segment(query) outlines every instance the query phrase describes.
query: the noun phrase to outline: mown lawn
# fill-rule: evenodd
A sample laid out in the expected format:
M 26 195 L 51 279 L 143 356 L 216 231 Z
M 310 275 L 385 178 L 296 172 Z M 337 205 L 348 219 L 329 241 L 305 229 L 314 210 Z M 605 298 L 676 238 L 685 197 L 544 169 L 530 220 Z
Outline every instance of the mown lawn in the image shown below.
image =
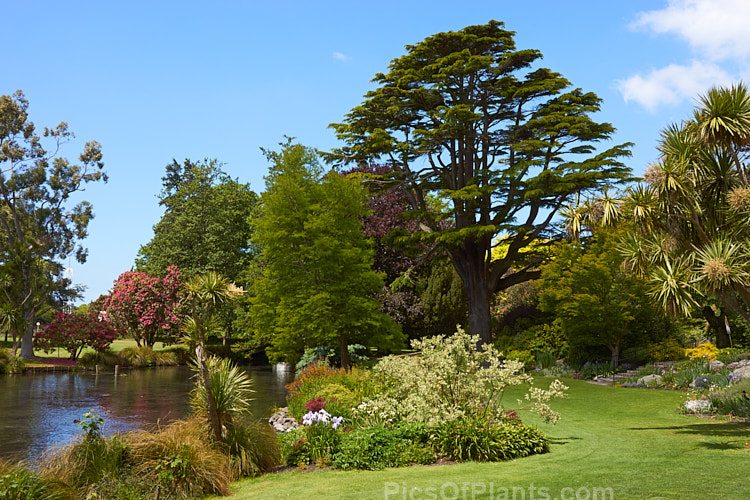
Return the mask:
M 677 408 L 685 398 L 685 393 L 669 391 L 602 387 L 579 381 L 565 381 L 570 387 L 569 398 L 553 405 L 563 416 L 556 426 L 545 424 L 530 416 L 524 416 L 524 421 L 538 424 L 552 439 L 551 453 L 503 463 L 470 463 L 440 466 L 421 466 L 372 472 L 347 472 L 324 470 L 310 472 L 298 471 L 269 475 L 234 483 L 232 499 L 272 499 L 295 498 L 316 499 L 359 498 L 426 499 L 430 498 L 587 499 L 599 498 L 750 499 L 750 447 L 750 424 L 696 418 L 680 415 Z M 507 394 L 505 402 L 515 401 L 514 394 Z
M 40 349 L 35 349 L 34 354 L 37 358 L 53 358 L 68 359 L 70 355 L 66 349 L 60 348 L 47 353 Z M 110 350 L 118 352 L 127 347 L 134 347 L 137 345 L 135 341 L 131 339 L 119 339 L 112 342 Z M 156 342 L 154 346 L 154 350 L 160 350 L 166 347 L 162 342 Z M 12 348 L 12 342 L 6 342 L 0 341 L 0 347 Z M 81 353 L 93 352 L 93 348 L 87 347 Z M 33 366 L 33 365 L 38 363 L 32 362 L 28 363 Z

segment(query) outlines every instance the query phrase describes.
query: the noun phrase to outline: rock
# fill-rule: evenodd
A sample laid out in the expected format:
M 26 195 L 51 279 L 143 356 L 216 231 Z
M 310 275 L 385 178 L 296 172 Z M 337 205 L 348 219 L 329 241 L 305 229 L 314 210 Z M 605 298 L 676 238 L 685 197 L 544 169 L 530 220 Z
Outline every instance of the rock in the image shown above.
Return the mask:
M 300 427 L 300 425 L 295 418 L 288 413 L 288 407 L 283 407 L 269 418 L 269 424 L 278 432 L 283 433 Z
M 740 366 L 734 369 L 732 373 L 734 378 L 749 379 L 750 377 L 750 365 L 743 365 L 745 366 Z
M 730 369 L 735 370 L 739 368 L 750 366 L 750 360 L 746 359 L 735 362 L 730 363 L 727 365 Z
M 661 384 L 663 379 L 661 375 L 651 374 L 652 375 L 647 375 L 638 379 L 637 384 L 643 386 L 652 386 Z
M 710 368 L 713 372 L 717 372 L 726 366 L 725 365 L 724 363 L 718 360 L 713 360 L 709 362 L 709 366 Z
M 637 388 L 642 387 L 642 385 L 636 382 L 632 382 L 630 383 L 626 383 L 622 384 L 622 387 L 627 388 Z

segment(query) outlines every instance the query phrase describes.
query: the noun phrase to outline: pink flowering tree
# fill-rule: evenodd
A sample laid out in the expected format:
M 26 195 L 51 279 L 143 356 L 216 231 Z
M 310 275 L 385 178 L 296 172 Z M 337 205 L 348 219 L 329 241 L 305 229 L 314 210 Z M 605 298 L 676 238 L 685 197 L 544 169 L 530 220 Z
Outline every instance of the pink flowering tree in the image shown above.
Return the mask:
M 60 312 L 55 312 L 51 323 L 36 335 L 34 341 L 34 347 L 49 352 L 59 347 L 65 348 L 70 354 L 70 359 L 76 360 L 86 346 L 91 347 L 97 351 L 102 352 L 106 350 L 117 336 L 117 332 L 109 322 L 88 314 L 68 314 Z
M 183 283 L 177 266 L 169 266 L 164 277 L 155 276 L 144 272 L 129 271 L 120 275 L 104 305 L 105 316 L 119 330 L 133 337 L 139 346 L 152 346 L 157 341 L 172 343 L 179 339 L 179 326 L 182 320 L 180 309 L 184 298 Z

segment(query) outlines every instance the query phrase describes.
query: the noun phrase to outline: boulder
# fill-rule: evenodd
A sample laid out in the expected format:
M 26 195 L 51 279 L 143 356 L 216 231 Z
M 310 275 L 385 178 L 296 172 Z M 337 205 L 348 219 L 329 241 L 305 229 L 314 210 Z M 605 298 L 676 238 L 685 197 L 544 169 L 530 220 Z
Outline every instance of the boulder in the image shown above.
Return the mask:
M 750 379 L 750 365 L 743 365 L 745 366 L 740 366 L 734 369 L 732 373 L 734 379 Z
M 662 382 L 663 376 L 655 374 L 650 374 L 652 375 L 647 375 L 638 379 L 637 384 L 643 386 L 649 386 L 660 385 Z
M 713 372 L 717 372 L 726 366 L 725 365 L 724 363 L 718 360 L 713 360 L 709 362 L 709 366 L 710 368 Z
M 300 427 L 300 425 L 295 418 L 288 413 L 288 407 L 283 407 L 269 418 L 269 424 L 278 432 L 283 433 Z

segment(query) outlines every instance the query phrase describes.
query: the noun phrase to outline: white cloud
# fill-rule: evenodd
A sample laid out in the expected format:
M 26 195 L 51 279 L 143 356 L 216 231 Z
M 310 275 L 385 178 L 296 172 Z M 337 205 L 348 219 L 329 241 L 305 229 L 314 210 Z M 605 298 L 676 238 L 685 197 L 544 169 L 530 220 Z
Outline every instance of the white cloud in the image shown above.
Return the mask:
M 332 53 L 333 58 L 339 61 L 346 62 L 350 60 L 350 57 L 340 52 L 333 52 L 333 55 Z
M 675 105 L 686 99 L 692 99 L 705 92 L 712 86 L 731 84 L 732 78 L 724 70 L 714 64 L 694 60 L 690 66 L 672 64 L 664 68 L 653 70 L 645 76 L 638 74 L 624 80 L 617 81 L 616 85 L 626 102 L 633 101 L 652 111 L 660 105 Z
M 666 8 L 640 13 L 631 27 L 648 29 L 657 34 L 674 34 L 686 40 L 692 48 L 711 60 L 717 61 L 733 58 L 747 58 L 750 54 L 750 2 L 746 0 L 669 0 Z

